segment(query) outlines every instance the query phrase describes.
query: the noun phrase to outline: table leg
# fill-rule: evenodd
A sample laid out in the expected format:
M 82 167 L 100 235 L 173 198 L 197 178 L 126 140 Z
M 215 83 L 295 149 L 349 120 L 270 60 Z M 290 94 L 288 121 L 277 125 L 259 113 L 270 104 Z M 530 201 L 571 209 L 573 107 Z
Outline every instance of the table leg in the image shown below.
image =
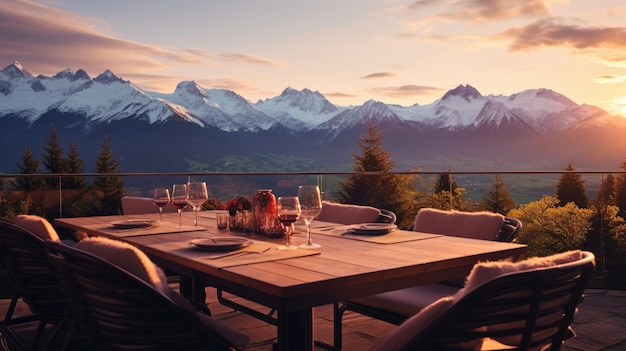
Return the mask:
M 278 351 L 294 350 L 311 351 L 314 349 L 314 336 L 313 323 L 314 317 L 313 308 L 285 313 L 279 309 L 278 314 Z
M 206 298 L 205 285 L 204 281 L 204 277 L 199 274 L 193 274 L 192 277 L 181 275 L 179 277 L 179 287 L 181 295 L 185 296 L 189 299 L 200 304 L 205 304 Z

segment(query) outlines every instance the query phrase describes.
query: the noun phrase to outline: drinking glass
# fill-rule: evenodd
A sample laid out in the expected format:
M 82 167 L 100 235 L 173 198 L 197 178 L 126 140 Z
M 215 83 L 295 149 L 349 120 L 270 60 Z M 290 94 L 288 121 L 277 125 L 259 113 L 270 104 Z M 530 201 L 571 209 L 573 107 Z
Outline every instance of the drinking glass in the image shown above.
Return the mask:
M 194 217 L 194 226 L 197 226 L 197 220 L 198 212 L 203 203 L 208 200 L 208 192 L 207 187 L 205 182 L 190 182 L 187 189 L 188 195 L 187 201 L 192 207 L 195 214 Z
M 284 246 L 279 246 L 278 249 L 282 249 L 293 250 L 298 247 L 290 244 L 290 238 L 293 231 L 293 223 L 300 217 L 301 210 L 298 197 L 279 197 L 277 200 L 277 211 L 278 219 L 285 229 L 285 234 L 287 238 L 286 245 Z
M 315 185 L 306 185 L 302 186 L 299 186 L 298 197 L 301 208 L 301 216 L 304 220 L 307 227 L 307 243 L 300 245 L 301 248 L 309 249 L 322 247 L 318 244 L 312 243 L 310 230 L 311 220 L 317 216 L 320 212 L 322 207 L 320 191 L 319 187 Z
M 153 201 L 156 206 L 158 206 L 160 215 L 160 221 L 162 221 L 162 217 L 163 209 L 170 201 L 170 194 L 168 189 L 166 188 L 158 188 L 154 190 L 153 195 Z
M 179 226 L 182 226 L 182 211 L 187 205 L 187 184 L 173 184 L 173 191 L 171 197 L 171 201 L 173 205 L 177 208 L 179 215 Z

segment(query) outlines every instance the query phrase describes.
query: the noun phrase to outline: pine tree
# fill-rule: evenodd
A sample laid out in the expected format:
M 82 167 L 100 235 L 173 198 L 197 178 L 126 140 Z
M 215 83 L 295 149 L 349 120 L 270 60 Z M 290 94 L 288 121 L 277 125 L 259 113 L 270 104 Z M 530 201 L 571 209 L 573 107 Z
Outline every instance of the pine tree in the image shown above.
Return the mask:
M 394 174 L 373 175 L 353 174 L 347 178 L 340 186 L 340 201 L 346 203 L 366 205 L 389 210 L 394 212 L 398 218 L 397 223 L 401 226 L 408 226 L 414 218 L 416 212 L 413 201 L 415 190 L 410 177 Z M 361 151 L 360 155 L 352 154 L 355 161 L 354 172 L 389 172 L 396 166 L 388 151 L 384 148 L 380 129 L 369 121 L 366 125 L 366 130 L 357 143 Z
M 121 200 L 124 191 L 123 187 L 124 185 L 122 179 L 117 176 L 109 176 L 118 172 L 119 166 L 119 162 L 114 159 L 109 143 L 108 131 L 105 135 L 105 139 L 96 161 L 96 172 L 109 175 L 97 177 L 93 185 L 95 189 L 100 195 L 100 211 L 102 215 L 119 214 L 121 205 Z
M 482 205 L 485 210 L 500 214 L 507 215 L 509 211 L 515 208 L 515 204 L 514 200 L 510 197 L 508 188 L 506 186 L 501 176 L 497 174 L 494 179 L 491 189 L 489 191 L 489 197 L 483 197 L 482 201 Z
M 619 208 L 619 213 L 621 217 L 626 218 L 626 173 L 623 173 L 618 176 L 615 182 L 614 197 L 615 203 Z M 626 161 L 621 163 L 620 168 L 625 171 L 626 171 Z
M 436 195 L 444 191 L 451 193 L 454 193 L 457 188 L 459 187 L 453 177 L 450 173 L 444 173 L 440 174 L 437 180 L 434 185 L 433 191 Z
M 78 154 L 77 147 L 73 139 L 70 144 L 70 150 L 66 162 L 66 168 L 65 172 L 73 174 L 79 174 L 83 172 L 84 165 L 84 161 L 80 158 Z M 86 185 L 83 177 L 73 177 L 64 179 L 64 188 L 69 189 L 78 189 L 76 190 L 84 189 Z
M 33 155 L 28 146 L 25 146 L 23 152 L 22 157 L 21 164 L 17 164 L 17 174 L 37 174 L 41 173 L 39 166 L 39 162 Z M 42 190 L 44 187 L 44 181 L 40 178 L 33 178 L 19 177 L 13 181 L 12 184 L 17 190 L 28 192 L 36 190 Z
M 603 178 L 596 195 L 596 201 L 598 204 L 609 205 L 615 205 L 615 198 L 616 180 L 612 174 L 608 174 Z
M 50 138 L 44 146 L 43 164 L 46 171 L 51 174 L 65 173 L 65 161 L 63 158 L 63 151 L 58 140 L 56 129 L 52 123 Z M 46 178 L 46 184 L 48 188 L 54 188 L 59 186 L 58 179 L 54 177 Z
M 569 163 L 565 170 L 569 173 L 563 173 L 557 184 L 555 195 L 560 200 L 560 206 L 565 206 L 567 203 L 572 202 L 580 208 L 588 208 L 589 202 L 585 187 L 585 183 L 580 174 L 572 173 L 574 170 L 573 164 Z

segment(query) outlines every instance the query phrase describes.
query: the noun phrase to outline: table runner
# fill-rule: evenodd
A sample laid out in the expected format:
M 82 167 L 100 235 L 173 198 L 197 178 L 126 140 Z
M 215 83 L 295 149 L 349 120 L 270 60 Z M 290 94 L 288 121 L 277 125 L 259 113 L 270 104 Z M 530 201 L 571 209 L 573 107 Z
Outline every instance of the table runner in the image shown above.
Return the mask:
M 312 228 L 312 233 L 322 235 L 345 238 L 348 239 L 364 241 L 381 244 L 390 244 L 434 238 L 441 236 L 441 234 L 437 234 L 400 230 L 395 230 L 383 235 L 360 235 L 352 233 L 348 230 L 356 225 L 341 225 L 332 227 L 318 228 Z
M 217 258 L 216 257 L 230 252 L 218 252 L 195 249 L 190 246 L 188 239 L 184 241 L 179 241 L 155 244 L 149 244 L 146 246 L 197 260 L 201 260 L 203 264 L 219 269 L 223 268 L 262 262 L 274 261 L 321 254 L 319 251 L 302 249 L 290 250 L 279 250 L 276 244 L 260 241 L 256 241 L 252 240 L 254 243 L 242 249 L 236 250 L 236 252 L 245 252 L 250 251 L 261 252 L 268 248 L 270 249 L 261 253 L 252 253 L 241 256 L 237 256 Z
M 205 230 L 205 228 L 201 226 L 180 226 L 177 224 L 165 221 L 163 221 L 149 227 L 139 228 L 122 228 L 114 227 L 112 224 L 108 223 L 89 225 L 85 225 L 85 228 L 97 230 L 107 234 L 113 235 L 119 238 L 159 234 L 199 231 Z

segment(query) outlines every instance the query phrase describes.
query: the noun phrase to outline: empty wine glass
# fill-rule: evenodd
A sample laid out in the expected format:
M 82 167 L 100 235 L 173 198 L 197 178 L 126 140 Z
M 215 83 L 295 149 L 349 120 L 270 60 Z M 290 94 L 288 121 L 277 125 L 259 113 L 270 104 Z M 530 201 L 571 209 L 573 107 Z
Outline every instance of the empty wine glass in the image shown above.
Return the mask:
M 310 230 L 311 220 L 316 217 L 320 213 L 322 205 L 320 191 L 319 187 L 315 185 L 307 185 L 303 186 L 299 186 L 298 197 L 301 208 L 301 216 L 304 220 L 307 227 L 307 243 L 300 245 L 301 248 L 309 249 L 322 247 L 318 244 L 313 244 L 311 238 L 311 234 Z
M 160 221 L 162 221 L 162 217 L 163 209 L 170 201 L 170 194 L 168 189 L 166 188 L 158 188 L 154 190 L 153 195 L 153 201 L 156 206 L 158 206 L 160 215 Z
M 177 208 L 179 215 L 179 226 L 182 226 L 182 211 L 187 205 L 187 184 L 173 184 L 173 191 L 171 197 L 171 201 L 173 205 Z
M 197 220 L 198 212 L 203 203 L 208 200 L 208 192 L 207 187 L 205 182 L 189 182 L 187 191 L 188 195 L 187 201 L 192 207 L 195 214 L 194 217 L 194 226 L 197 226 Z
M 287 238 L 286 246 L 279 246 L 278 249 L 282 249 L 293 250 L 298 247 L 290 244 L 290 238 L 293 231 L 293 223 L 300 217 L 301 210 L 298 197 L 279 197 L 277 200 L 277 213 L 280 223 L 284 226 L 285 230 L 285 234 Z

